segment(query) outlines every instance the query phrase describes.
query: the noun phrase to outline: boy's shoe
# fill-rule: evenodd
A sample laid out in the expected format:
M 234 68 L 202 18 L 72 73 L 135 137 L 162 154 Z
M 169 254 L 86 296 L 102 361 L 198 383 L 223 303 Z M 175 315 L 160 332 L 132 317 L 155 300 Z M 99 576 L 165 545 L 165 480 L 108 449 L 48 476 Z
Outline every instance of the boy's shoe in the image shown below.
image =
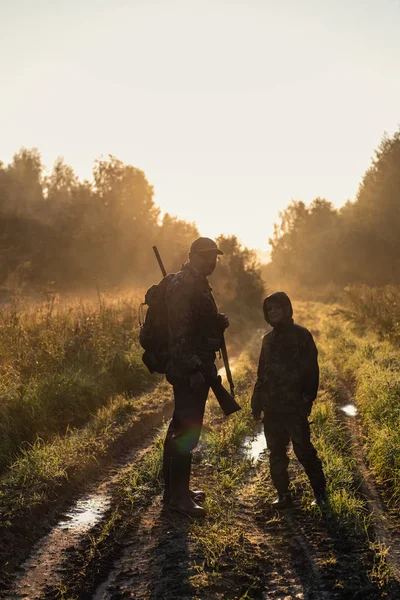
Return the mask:
M 279 509 L 283 509 L 288 508 L 292 506 L 292 498 L 290 493 L 286 492 L 282 493 L 278 492 L 278 496 L 271 504 L 272 508 Z
M 202 490 L 189 490 L 189 494 L 190 498 L 196 502 L 196 503 L 205 501 L 206 493 Z M 163 503 L 167 503 L 168 504 L 170 502 L 171 496 L 170 492 L 168 492 L 164 491 L 163 497 L 162 499 Z
M 320 508 L 326 505 L 328 499 L 327 497 L 326 490 L 322 490 L 314 493 L 315 496 L 313 502 L 312 500 L 311 506 L 319 506 Z

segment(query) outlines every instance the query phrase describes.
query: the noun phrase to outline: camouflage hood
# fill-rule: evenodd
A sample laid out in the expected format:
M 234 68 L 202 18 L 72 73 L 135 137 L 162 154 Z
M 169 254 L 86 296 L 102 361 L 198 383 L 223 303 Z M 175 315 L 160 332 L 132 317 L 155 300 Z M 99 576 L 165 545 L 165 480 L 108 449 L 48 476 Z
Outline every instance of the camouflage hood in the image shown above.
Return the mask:
M 293 323 L 293 310 L 291 300 L 285 292 L 276 292 L 271 294 L 265 298 L 263 305 L 264 318 L 269 324 L 268 313 L 268 306 L 273 303 L 278 304 L 282 307 L 284 311 L 285 319 L 284 324 L 289 324 Z

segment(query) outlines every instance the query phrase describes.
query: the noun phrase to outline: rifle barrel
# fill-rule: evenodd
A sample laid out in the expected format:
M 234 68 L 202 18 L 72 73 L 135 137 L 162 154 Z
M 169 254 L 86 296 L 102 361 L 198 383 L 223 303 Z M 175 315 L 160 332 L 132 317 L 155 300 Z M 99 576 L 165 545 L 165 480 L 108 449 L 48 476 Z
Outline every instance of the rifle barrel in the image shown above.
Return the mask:
M 152 247 L 154 252 L 160 268 L 162 273 L 163 277 L 166 277 L 167 273 L 162 261 L 161 257 L 158 250 L 156 246 L 155 245 Z

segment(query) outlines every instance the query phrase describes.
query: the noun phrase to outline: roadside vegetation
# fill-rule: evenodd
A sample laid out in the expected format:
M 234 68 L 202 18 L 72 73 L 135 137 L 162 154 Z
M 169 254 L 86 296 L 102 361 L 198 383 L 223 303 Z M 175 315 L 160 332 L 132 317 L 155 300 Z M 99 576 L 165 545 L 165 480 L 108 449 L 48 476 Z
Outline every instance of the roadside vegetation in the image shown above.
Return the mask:
M 379 287 L 369 287 L 365 285 L 349 286 L 345 289 L 344 297 L 345 315 L 356 324 L 366 329 L 373 330 L 381 339 L 385 338 L 397 345 L 400 343 L 400 288 L 396 286 L 390 285 Z
M 122 298 L 115 301 L 99 297 L 98 302 L 88 303 L 58 303 L 56 296 L 50 296 L 47 302 L 31 307 L 22 305 L 18 300 L 0 310 L 0 351 L 2 359 L 0 370 L 0 471 L 15 460 L 21 451 L 26 455 L 31 445 L 41 446 L 56 435 L 62 435 L 72 428 L 84 426 L 97 410 L 117 394 L 138 394 L 153 387 L 158 380 L 148 372 L 141 360 L 141 349 L 138 343 L 138 329 L 136 313 L 138 296 Z
M 381 487 L 388 505 L 393 509 L 400 510 L 400 406 L 399 402 L 400 386 L 400 352 L 398 346 L 396 331 L 397 323 L 387 325 L 385 305 L 380 303 L 381 291 L 370 290 L 370 301 L 366 302 L 364 289 L 362 295 L 356 300 L 357 322 L 349 321 L 348 314 L 342 309 L 332 310 L 322 329 L 325 350 L 337 372 L 352 392 L 361 421 L 366 460 Z M 354 314 L 354 289 L 350 313 Z M 378 312 L 378 305 L 383 310 Z M 374 328 L 374 318 L 377 322 Z M 386 302 L 392 301 L 387 298 Z

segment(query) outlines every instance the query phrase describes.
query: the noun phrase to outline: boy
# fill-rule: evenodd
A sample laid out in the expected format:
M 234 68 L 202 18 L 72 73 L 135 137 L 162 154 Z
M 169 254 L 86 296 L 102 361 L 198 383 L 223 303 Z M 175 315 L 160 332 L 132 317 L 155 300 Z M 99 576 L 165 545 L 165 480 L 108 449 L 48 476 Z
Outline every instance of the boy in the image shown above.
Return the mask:
M 315 499 L 312 504 L 322 504 L 325 498 L 326 483 L 320 460 L 310 440 L 310 430 L 308 420 L 313 402 L 316 398 L 319 382 L 319 371 L 316 347 L 311 333 L 306 329 L 294 323 L 292 305 L 288 296 L 283 292 L 277 292 L 268 296 L 264 301 L 263 307 L 265 320 L 273 327 L 272 331 L 264 336 L 260 355 L 257 378 L 251 402 L 253 417 L 258 420 L 264 412 L 264 429 L 268 448 L 270 452 L 270 472 L 273 483 L 278 493 L 278 498 L 271 504 L 276 508 L 285 508 L 291 505 L 291 497 L 289 489 L 287 446 L 292 441 L 294 452 L 304 468 L 314 491 Z

